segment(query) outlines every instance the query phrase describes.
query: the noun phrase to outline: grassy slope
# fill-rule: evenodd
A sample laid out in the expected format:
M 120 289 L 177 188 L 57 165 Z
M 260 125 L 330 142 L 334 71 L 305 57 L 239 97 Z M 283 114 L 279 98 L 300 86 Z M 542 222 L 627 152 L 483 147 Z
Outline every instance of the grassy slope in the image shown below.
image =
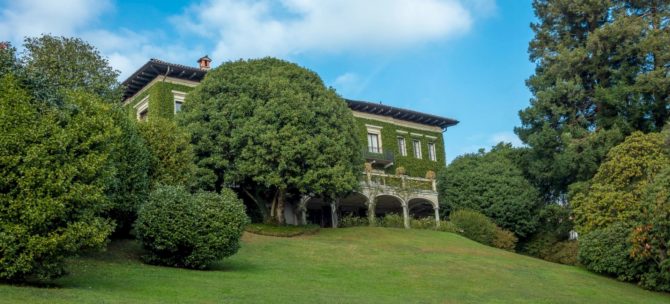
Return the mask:
M 58 288 L 41 288 L 0 285 L 0 302 L 33 303 L 95 302 L 100 303 L 154 303 L 165 302 L 198 303 L 240 302 L 249 303 L 392 303 L 611 303 L 670 303 L 670 295 L 645 291 L 635 286 L 592 274 L 579 268 L 555 264 L 487 247 L 453 234 L 429 231 L 375 228 L 349 228 L 345 229 L 324 229 L 317 235 L 294 238 L 280 238 L 246 234 L 242 248 L 237 255 L 218 264 L 209 272 L 146 266 L 137 261 L 138 245 L 130 241 L 113 243 L 106 253 L 71 261 L 71 275 L 57 281 Z

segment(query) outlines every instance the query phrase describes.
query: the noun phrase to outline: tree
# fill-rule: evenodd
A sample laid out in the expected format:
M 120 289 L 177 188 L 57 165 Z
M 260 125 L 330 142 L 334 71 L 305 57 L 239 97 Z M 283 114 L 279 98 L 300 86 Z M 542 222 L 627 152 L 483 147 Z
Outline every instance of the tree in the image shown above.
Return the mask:
M 10 72 L 0 76 L 0 127 L 3 131 L 0 135 L 0 279 L 16 281 L 32 279 L 50 279 L 64 274 L 64 259 L 86 249 L 102 247 L 112 230 L 112 224 L 101 216 L 109 203 L 106 195 L 106 186 L 113 177 L 116 170 L 109 160 L 111 147 L 120 133 L 110 116 L 110 106 L 102 103 L 98 97 L 84 92 L 61 90 L 62 94 L 40 99 L 42 95 L 34 96 L 35 92 L 44 93 L 50 90 L 30 91 L 24 84 L 34 82 Z M 44 100 L 59 100 L 62 108 Z
M 640 132 L 634 132 L 622 143 L 609 151 L 606 161 L 602 163 L 596 174 L 586 187 L 574 193 L 571 203 L 576 224 L 580 233 L 587 233 L 595 229 L 602 228 L 616 222 L 622 222 L 632 226 L 642 219 L 641 204 L 645 191 L 658 172 L 670 165 L 670 159 L 664 149 L 664 135 L 657 133 L 644 134 Z
M 136 218 L 139 206 L 147 200 L 150 189 L 150 183 L 149 170 L 161 170 L 165 168 L 151 169 L 152 155 L 148 149 L 145 141 L 140 133 L 136 122 L 129 118 L 125 110 L 117 106 L 113 106 L 111 113 L 115 124 L 122 131 L 111 151 L 110 158 L 116 170 L 116 174 L 107 186 L 107 194 L 112 205 L 107 215 L 116 222 L 115 235 L 120 236 L 128 236 Z
M 206 173 L 201 175 L 201 181 L 207 181 L 212 189 L 218 190 L 233 185 L 265 210 L 267 201 L 271 205 L 269 216 L 279 223 L 284 223 L 283 209 L 288 195 L 320 195 L 331 199 L 355 189 L 358 185 L 356 176 L 361 164 L 360 157 L 360 146 L 353 117 L 344 101 L 331 89 L 327 89 L 318 75 L 294 64 L 271 58 L 255 60 L 228 62 L 210 71 L 201 84 L 188 97 L 178 121 L 191 132 L 198 167 Z
M 632 245 L 631 256 L 636 262 L 648 264 L 648 270 L 641 277 L 641 284 L 647 288 L 657 290 L 670 291 L 670 167 L 666 167 L 654 180 L 649 186 L 646 192 L 642 207 L 643 220 L 633 230 L 631 239 Z
M 594 1 L 562 0 L 558 1 L 535 0 L 533 4 L 538 21 L 530 26 L 536 34 L 529 47 L 530 59 L 537 64 L 535 74 L 526 82 L 533 95 L 529 107 L 520 112 L 522 125 L 514 130 L 530 148 L 527 173 L 549 202 L 564 199 L 570 184 L 591 179 L 610 148 L 621 142 L 625 136 L 636 130 L 647 132 L 660 130 L 667 121 L 670 83 L 668 78 L 670 51 L 667 47 L 670 37 L 667 20 L 670 7 L 665 1 L 606 0 Z
M 534 231 L 537 224 L 537 214 L 540 203 L 538 191 L 524 178 L 522 171 L 507 157 L 511 152 L 511 146 L 499 145 L 488 153 L 481 152 L 474 154 L 468 154 L 456 158 L 438 178 L 438 191 L 442 201 L 444 212 L 461 209 L 470 209 L 480 212 L 489 217 L 498 225 L 513 232 L 520 237 L 525 237 Z
M 159 184 L 172 185 L 176 186 L 180 185 L 189 188 L 193 187 L 195 182 L 196 166 L 195 168 L 193 150 L 190 143 L 190 136 L 186 131 L 176 125 L 173 121 L 159 118 L 152 118 L 151 120 L 139 124 L 139 133 L 146 144 L 149 154 L 149 177 L 151 188 L 156 188 Z
M 22 59 L 23 63 L 30 73 L 43 76 L 53 87 L 60 88 L 86 90 L 110 103 L 118 103 L 121 99 L 122 90 L 117 80 L 120 72 L 110 67 L 107 59 L 101 56 L 96 48 L 79 38 L 59 37 L 48 35 L 43 35 L 39 37 L 26 38 L 24 42 L 25 52 Z

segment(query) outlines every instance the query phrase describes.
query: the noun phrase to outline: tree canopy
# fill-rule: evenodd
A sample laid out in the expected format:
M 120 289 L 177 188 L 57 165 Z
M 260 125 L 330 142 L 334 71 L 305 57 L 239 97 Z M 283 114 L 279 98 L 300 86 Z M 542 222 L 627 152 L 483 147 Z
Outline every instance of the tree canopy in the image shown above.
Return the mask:
M 360 148 L 353 117 L 344 101 L 331 89 L 326 88 L 317 74 L 291 63 L 272 58 L 228 62 L 210 71 L 200 85 L 189 95 L 179 118 L 180 123 L 188 128 L 191 133 L 201 180 L 218 190 L 230 186 L 234 186 L 256 202 L 263 211 L 266 201 L 271 202 L 270 215 L 279 223 L 284 223 L 283 206 L 287 195 L 319 195 L 330 199 L 353 190 L 357 187 L 357 174 L 360 164 Z
M 661 130 L 668 119 L 668 104 L 670 97 L 669 61 L 670 55 L 669 6 L 666 1 L 611 0 L 605 1 L 584 1 L 564 0 L 560 1 L 534 0 L 533 5 L 538 21 L 531 26 L 535 35 L 529 46 L 530 60 L 536 63 L 536 72 L 526 83 L 533 94 L 529 107 L 520 112 L 522 125 L 515 130 L 524 143 L 531 147 L 528 175 L 550 201 L 562 198 L 571 183 L 591 179 L 609 149 L 622 141 L 625 136 L 636 130 L 647 132 Z
M 518 236 L 525 237 L 534 231 L 537 224 L 537 215 L 540 203 L 539 195 L 536 189 L 524 178 L 523 173 L 509 157 L 511 146 L 507 145 L 499 145 L 488 153 L 467 154 L 456 158 L 438 178 L 438 188 L 444 211 L 449 212 L 460 209 L 469 209 L 481 212 L 492 219 L 499 226 L 514 232 Z
M 43 76 L 49 84 L 56 88 L 81 89 L 88 91 L 110 103 L 118 103 L 121 99 L 121 88 L 118 82 L 119 71 L 113 69 L 106 58 L 102 57 L 96 48 L 79 38 L 61 37 L 46 35 L 38 37 L 29 37 L 25 39 L 24 44 L 25 51 L 23 55 L 22 60 L 29 72 Z
M 611 149 L 607 155 L 606 161 L 602 163 L 593 179 L 589 182 L 588 186 L 577 190 L 571 202 L 576 223 L 580 233 L 586 233 L 598 228 L 603 228 L 615 222 L 624 222 L 632 225 L 642 219 L 641 206 L 646 189 L 659 171 L 670 165 L 670 160 L 664 148 L 665 136 L 660 133 L 654 133 L 644 134 L 640 132 L 635 132 L 622 143 Z

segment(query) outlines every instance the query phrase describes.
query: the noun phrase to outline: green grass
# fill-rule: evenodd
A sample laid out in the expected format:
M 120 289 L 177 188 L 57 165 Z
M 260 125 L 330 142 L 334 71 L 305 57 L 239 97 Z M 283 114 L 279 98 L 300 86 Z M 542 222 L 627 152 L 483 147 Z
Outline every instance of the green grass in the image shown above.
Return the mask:
M 249 224 L 245 229 L 245 231 L 261 235 L 283 237 L 292 237 L 302 235 L 309 235 L 317 233 L 320 229 L 320 226 L 316 225 L 297 226 L 283 225 L 283 226 L 264 224 Z
M 71 274 L 56 281 L 57 288 L 23 287 L 0 285 L 0 302 L 23 303 L 310 303 L 648 303 L 670 303 L 670 295 L 646 291 L 635 286 L 590 273 L 580 268 L 556 264 L 484 246 L 455 234 L 435 231 L 361 227 L 341 229 L 323 229 L 316 235 L 285 238 L 246 234 L 239 254 L 213 265 L 213 270 L 199 271 L 158 267 L 141 264 L 136 257 L 140 254 L 139 246 L 133 241 L 113 242 L 107 252 L 73 260 L 69 264 Z

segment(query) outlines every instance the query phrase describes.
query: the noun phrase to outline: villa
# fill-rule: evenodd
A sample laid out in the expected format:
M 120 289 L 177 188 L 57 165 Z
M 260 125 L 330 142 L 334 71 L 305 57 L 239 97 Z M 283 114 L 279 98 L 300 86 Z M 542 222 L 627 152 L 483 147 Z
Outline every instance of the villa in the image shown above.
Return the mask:
M 361 137 L 368 145 L 361 151 L 366 162 L 360 176 L 361 190 L 334 202 L 326 202 L 319 198 L 306 196 L 299 201 L 288 204 L 285 210 L 285 221 L 290 224 L 318 224 L 325 227 L 337 227 L 338 217 L 348 214 L 359 216 L 382 216 L 388 213 L 403 214 L 405 228 L 409 226 L 410 217 L 434 216 L 439 226 L 439 206 L 434 173 L 446 166 L 443 133 L 450 127 L 459 124 L 457 120 L 376 103 L 345 99 L 357 122 Z M 171 117 L 179 112 L 187 94 L 204 78 L 210 68 L 211 59 L 206 56 L 198 60 L 199 67 L 192 67 L 151 59 L 122 83 L 125 87 L 123 103 L 138 120 L 146 120 L 152 117 Z

